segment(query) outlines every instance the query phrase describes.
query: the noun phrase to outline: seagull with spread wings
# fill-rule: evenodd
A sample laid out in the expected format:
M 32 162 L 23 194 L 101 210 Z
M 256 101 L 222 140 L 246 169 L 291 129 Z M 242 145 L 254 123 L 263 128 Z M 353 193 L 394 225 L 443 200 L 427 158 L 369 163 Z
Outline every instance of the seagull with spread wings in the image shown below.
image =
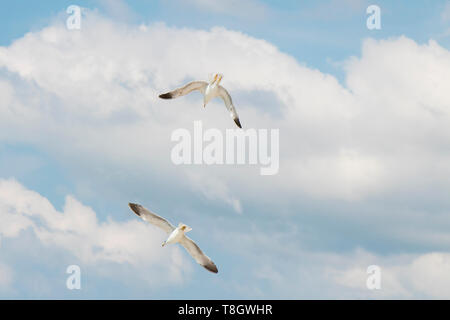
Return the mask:
M 209 83 L 205 81 L 194 81 L 189 83 L 182 87 L 166 93 L 159 95 L 160 98 L 165 99 L 173 99 L 182 96 L 186 95 L 191 92 L 195 90 L 199 90 L 203 95 L 203 106 L 206 107 L 206 104 L 211 100 L 216 97 L 221 97 L 232 118 L 238 127 L 242 129 L 239 118 L 234 106 L 230 95 L 225 88 L 220 85 L 223 75 L 219 74 L 215 74 L 211 81 Z
M 176 229 L 171 223 L 140 205 L 139 204 L 129 203 L 129 205 L 133 212 L 144 220 L 162 229 L 169 235 L 166 241 L 163 242 L 162 247 L 167 244 L 180 243 L 195 260 L 198 263 L 208 270 L 214 273 L 218 273 L 218 269 L 212 260 L 202 252 L 195 242 L 184 234 L 192 230 L 193 229 L 181 222 Z

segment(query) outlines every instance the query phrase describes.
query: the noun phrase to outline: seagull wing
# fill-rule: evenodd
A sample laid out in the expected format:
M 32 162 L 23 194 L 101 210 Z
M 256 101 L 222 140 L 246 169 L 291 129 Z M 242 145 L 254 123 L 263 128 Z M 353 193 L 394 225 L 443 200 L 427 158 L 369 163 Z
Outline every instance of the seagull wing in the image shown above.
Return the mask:
M 139 216 L 144 220 L 162 229 L 167 233 L 170 234 L 175 228 L 172 224 L 163 218 L 151 212 L 147 209 L 140 205 L 139 204 L 129 203 L 130 208 Z
M 214 273 L 218 273 L 218 271 L 217 267 L 211 259 L 202 252 L 202 251 L 193 240 L 188 237 L 184 235 L 181 239 L 180 243 L 196 261 L 198 263 L 208 270 Z
M 230 95 L 226 89 L 219 85 L 218 90 L 218 94 L 223 100 L 226 106 L 229 111 L 231 116 L 239 128 L 242 128 L 240 123 L 238 115 L 235 109 Z
M 165 99 L 173 99 L 178 97 L 183 96 L 195 90 L 199 90 L 200 92 L 204 93 L 208 83 L 204 81 L 193 81 L 180 88 L 174 90 L 167 93 L 166 93 L 159 95 L 160 98 Z

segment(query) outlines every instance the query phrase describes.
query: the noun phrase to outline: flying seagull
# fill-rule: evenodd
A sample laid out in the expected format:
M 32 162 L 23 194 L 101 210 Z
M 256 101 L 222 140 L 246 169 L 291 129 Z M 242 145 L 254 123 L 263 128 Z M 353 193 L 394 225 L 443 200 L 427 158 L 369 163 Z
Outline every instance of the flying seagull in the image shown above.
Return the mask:
M 165 245 L 179 242 L 197 262 L 209 271 L 214 273 L 218 273 L 218 269 L 212 260 L 202 252 L 195 242 L 184 234 L 192 230 L 193 229 L 183 223 L 179 223 L 178 227 L 175 228 L 172 224 L 163 218 L 151 212 L 139 204 L 129 203 L 130 208 L 140 217 L 144 220 L 164 230 L 169 235 L 166 241 L 162 243 L 163 248 Z
M 182 87 L 166 93 L 159 95 L 160 98 L 165 99 L 173 99 L 178 97 L 183 96 L 195 90 L 199 90 L 204 96 L 203 103 L 203 107 L 206 107 L 206 105 L 209 101 L 218 96 L 222 98 L 225 104 L 225 105 L 234 121 L 239 128 L 242 128 L 239 119 L 238 115 L 233 105 L 231 97 L 227 90 L 220 85 L 223 75 L 219 74 L 215 74 L 211 81 L 209 83 L 205 81 L 194 81 L 189 83 Z

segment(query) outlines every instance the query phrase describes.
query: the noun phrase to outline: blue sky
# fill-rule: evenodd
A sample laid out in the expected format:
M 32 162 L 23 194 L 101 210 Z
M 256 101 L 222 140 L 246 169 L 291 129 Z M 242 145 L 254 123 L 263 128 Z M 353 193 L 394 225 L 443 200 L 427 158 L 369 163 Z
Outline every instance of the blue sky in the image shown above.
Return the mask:
M 448 129 L 450 97 L 446 77 L 450 68 L 450 2 L 369 1 L 249 1 L 244 4 L 229 0 L 209 6 L 200 0 L 134 1 L 97 1 L 59 1 L 2 3 L 0 13 L 0 91 L 3 101 L 0 110 L 0 216 L 6 222 L 0 232 L 0 297 L 5 298 L 370 298 L 449 298 L 450 279 L 444 269 L 450 265 L 449 203 Z M 222 119 L 223 106 L 216 102 L 204 112 L 196 95 L 169 102 L 155 99 L 158 93 L 186 80 L 204 76 L 217 71 L 224 73 L 223 85 L 229 87 L 244 126 L 280 130 L 280 174 L 262 177 L 252 166 L 175 166 L 170 162 L 171 132 L 180 127 L 192 130 L 194 120 L 202 119 L 206 126 L 225 130 L 231 123 Z M 176 223 L 182 221 L 193 227 L 191 235 L 219 267 L 219 275 L 212 275 L 190 260 L 183 248 L 159 248 L 164 235 L 137 219 L 127 207 L 127 202 L 138 202 Z M 86 9 L 80 33 L 65 29 L 66 8 L 74 3 Z M 383 270 L 383 290 L 369 291 L 365 286 L 366 268 L 375 263 Z M 72 263 L 82 267 L 82 290 L 67 290 L 65 269 Z M 367 30 L 365 9 L 371 4 L 380 5 L 382 30 Z M 238 201 L 242 212 L 230 204 Z M 192 62 L 184 56 L 200 58 Z

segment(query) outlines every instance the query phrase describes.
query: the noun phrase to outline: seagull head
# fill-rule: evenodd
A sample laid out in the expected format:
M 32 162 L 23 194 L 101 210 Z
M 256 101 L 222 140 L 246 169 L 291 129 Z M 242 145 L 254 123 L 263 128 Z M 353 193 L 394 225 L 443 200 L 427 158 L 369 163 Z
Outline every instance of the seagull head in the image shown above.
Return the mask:
M 211 85 L 215 83 L 217 81 L 216 85 L 218 85 L 222 79 L 223 77 L 223 75 L 219 73 L 216 73 L 211 76 L 210 77 L 210 82 L 209 84 Z
M 179 224 L 179 229 L 185 233 L 191 231 L 192 229 L 192 228 L 182 223 Z
M 209 77 L 209 84 L 211 85 L 217 80 L 218 74 L 216 73 L 212 74 L 209 74 L 208 79 Z
M 223 79 L 223 75 L 219 73 L 217 75 L 216 73 L 216 78 L 217 76 L 216 81 L 217 81 L 216 85 L 219 85 L 222 79 Z

